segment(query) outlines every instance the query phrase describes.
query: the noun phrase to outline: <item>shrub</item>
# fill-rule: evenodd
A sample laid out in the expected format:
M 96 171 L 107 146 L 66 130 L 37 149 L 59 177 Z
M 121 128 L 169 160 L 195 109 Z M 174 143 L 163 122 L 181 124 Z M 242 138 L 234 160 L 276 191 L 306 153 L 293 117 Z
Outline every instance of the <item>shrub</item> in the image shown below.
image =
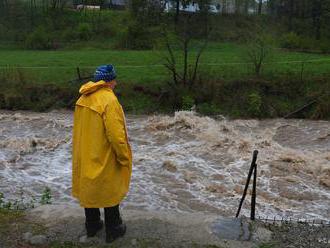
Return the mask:
M 74 41 L 79 39 L 79 34 L 77 30 L 75 29 L 69 28 L 65 30 L 62 33 L 62 39 L 65 41 Z
M 312 111 L 311 118 L 314 119 L 330 119 L 330 100 L 329 94 L 325 94 L 324 96 L 319 99 L 315 107 L 313 113 Z
M 262 33 L 254 36 L 252 40 L 248 43 L 247 49 L 245 52 L 245 60 L 249 62 L 253 67 L 253 71 L 256 76 L 260 76 L 261 73 L 266 64 L 265 62 L 271 58 L 272 54 L 272 46 L 273 42 L 272 37 L 266 34 Z
M 194 105 L 195 101 L 194 102 L 194 98 L 189 95 L 184 95 L 181 100 L 182 102 L 182 110 L 191 110 Z
M 292 32 L 291 32 L 284 35 L 283 36 L 281 42 L 281 47 L 283 48 L 292 49 L 296 49 L 301 48 L 301 39 L 296 33 Z
M 260 116 L 261 112 L 262 100 L 262 98 L 258 92 L 253 92 L 248 95 L 247 102 L 247 110 L 250 115 L 254 117 L 256 117 Z
M 46 85 L 44 84 L 34 84 L 34 80 L 31 74 L 28 74 L 24 71 L 8 67 L 8 68 L 0 70 L 0 87 L 0 108 L 16 110 L 21 109 L 27 109 L 41 111 L 47 110 L 53 108 L 71 108 L 77 98 L 78 86 L 62 86 L 51 84 Z
M 123 49 L 124 48 L 140 50 L 149 49 L 153 48 L 153 38 L 154 34 L 152 32 L 150 28 L 141 27 L 138 23 L 131 23 L 128 27 L 126 31 L 127 32 L 122 33 L 121 40 L 120 39 L 121 45 L 124 45 Z
M 49 34 L 43 27 L 39 27 L 27 36 L 25 42 L 26 47 L 30 49 L 46 50 L 51 48 L 51 44 L 52 44 L 50 35 Z
M 2 109 L 6 107 L 5 95 L 4 94 L 0 94 L 0 109 Z
M 7 35 L 7 31 L 8 31 L 5 25 L 1 23 L 0 24 L 0 37 L 6 37 Z
M 202 103 L 198 105 L 197 106 L 197 111 L 202 114 L 207 115 L 211 115 L 218 114 L 220 113 L 219 109 L 215 104 L 211 103 L 210 103 L 204 102 L 206 103 Z
M 312 38 L 303 36 L 300 36 L 293 32 L 290 32 L 290 33 L 283 35 L 281 41 L 281 47 L 289 49 L 294 49 L 311 50 L 315 49 L 318 45 L 316 44 L 316 40 Z
M 86 41 L 91 39 L 92 37 L 92 29 L 90 24 L 86 23 L 80 23 L 77 29 L 79 39 L 82 40 Z
M 128 49 L 129 47 L 127 43 L 128 43 L 128 28 L 126 27 L 118 31 L 116 35 L 114 44 L 114 48 L 119 49 Z
M 316 40 L 312 38 L 306 37 L 300 37 L 300 48 L 304 50 L 312 50 L 316 48 L 317 47 L 315 43 L 316 43 Z
M 102 38 L 107 37 L 113 37 L 115 36 L 117 31 L 116 28 L 117 27 L 111 27 L 113 26 L 109 24 L 111 23 L 105 22 L 101 22 L 94 25 L 93 26 L 93 30 L 95 34 L 100 34 L 98 35 Z M 117 25 L 119 25 L 118 23 Z
M 326 40 L 321 40 L 320 45 L 320 49 L 322 53 L 330 53 L 330 40 L 328 40 L 324 39 Z

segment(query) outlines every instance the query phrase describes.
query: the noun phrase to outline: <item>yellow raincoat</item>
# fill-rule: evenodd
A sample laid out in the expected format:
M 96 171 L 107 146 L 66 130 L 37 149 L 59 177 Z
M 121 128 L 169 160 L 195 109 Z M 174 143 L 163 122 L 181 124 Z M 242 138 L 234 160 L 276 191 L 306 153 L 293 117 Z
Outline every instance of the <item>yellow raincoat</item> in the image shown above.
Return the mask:
M 130 182 L 132 167 L 132 155 L 130 146 L 128 139 L 124 114 L 122 108 L 113 92 L 103 80 L 96 83 L 90 82 L 83 85 L 79 91 L 82 95 L 76 103 L 74 117 L 73 140 L 72 191 L 72 195 L 78 199 L 82 207 L 89 208 L 98 208 L 111 207 L 119 204 L 128 192 Z

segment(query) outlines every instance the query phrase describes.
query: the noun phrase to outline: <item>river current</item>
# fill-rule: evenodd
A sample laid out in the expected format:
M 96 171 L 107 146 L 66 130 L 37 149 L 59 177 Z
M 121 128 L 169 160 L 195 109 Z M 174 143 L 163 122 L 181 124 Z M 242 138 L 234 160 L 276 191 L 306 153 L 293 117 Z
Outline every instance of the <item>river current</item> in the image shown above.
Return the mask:
M 125 209 L 138 209 L 158 211 L 195 212 L 215 213 L 224 216 L 234 216 L 245 185 L 253 150 L 258 149 L 257 216 L 264 217 L 318 219 L 330 220 L 330 121 L 323 121 L 274 119 L 270 120 L 228 120 L 220 117 L 216 119 L 200 116 L 193 112 L 183 111 L 171 116 L 164 115 L 146 116 L 127 116 L 128 131 L 133 150 L 133 171 L 130 192 L 122 204 Z M 79 204 L 71 196 L 71 145 L 73 113 L 69 111 L 56 111 L 47 113 L 0 111 L 0 190 L 8 200 L 22 197 L 27 201 L 39 196 L 46 186 L 51 188 L 53 203 Z M 248 195 L 241 214 L 249 215 L 250 194 Z

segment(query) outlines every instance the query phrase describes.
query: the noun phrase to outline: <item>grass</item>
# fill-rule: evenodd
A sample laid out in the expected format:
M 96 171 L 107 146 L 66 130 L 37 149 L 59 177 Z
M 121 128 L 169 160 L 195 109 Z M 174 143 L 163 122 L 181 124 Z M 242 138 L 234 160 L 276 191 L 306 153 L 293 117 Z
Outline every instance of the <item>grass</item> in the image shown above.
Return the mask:
M 148 114 L 156 112 L 171 112 L 182 107 L 180 102 L 185 96 L 174 96 L 165 81 L 172 79 L 163 65 L 165 51 L 159 50 L 138 51 L 122 50 L 104 50 L 88 48 L 76 50 L 40 51 L 30 51 L 14 49 L 0 50 L 0 96 L 0 108 L 13 109 L 25 109 L 41 111 L 56 108 L 73 107 L 80 84 L 69 83 L 69 81 L 77 78 L 77 65 L 81 70 L 82 76 L 92 75 L 96 67 L 101 64 L 112 63 L 116 65 L 119 84 L 116 90 L 121 102 L 128 113 L 137 114 Z M 257 117 L 262 118 L 281 117 L 289 113 L 320 95 L 321 91 L 327 92 L 329 86 L 330 66 L 330 55 L 289 52 L 278 49 L 274 50 L 270 60 L 268 60 L 261 77 L 253 77 L 251 65 L 247 64 L 243 57 L 246 46 L 232 43 L 211 43 L 202 56 L 200 67 L 201 83 L 192 94 L 192 103 L 196 103 L 198 112 L 205 114 L 222 114 L 237 118 Z M 300 116 L 302 118 L 329 119 L 329 102 L 325 95 L 318 103 Z M 314 61 L 304 63 L 303 74 L 301 78 L 302 61 Z M 191 54 L 196 54 L 197 44 Z
M 139 51 L 86 48 L 85 49 L 73 50 L 43 51 L 12 50 L 8 49 L 0 50 L 0 66 L 2 70 L 7 67 L 21 67 L 21 69 L 32 77 L 35 82 L 40 83 L 48 83 L 65 84 L 70 80 L 76 78 L 76 67 L 80 67 L 85 75 L 89 75 L 94 71 L 95 67 L 101 64 L 112 63 L 116 65 L 118 73 L 118 81 L 130 83 L 148 84 L 150 83 L 155 84 L 171 78 L 163 65 L 166 51 L 158 50 Z M 246 46 L 230 43 L 211 43 L 201 57 L 201 70 L 206 73 L 216 78 L 235 79 L 239 79 L 250 73 L 252 69 L 243 56 Z M 304 71 L 305 75 L 321 75 L 329 72 L 330 60 L 330 55 L 298 53 L 300 52 L 288 52 L 278 49 L 273 52 L 272 58 L 266 63 L 264 73 L 269 74 L 276 74 L 292 72 L 300 72 L 302 67 L 302 63 L 296 61 L 306 61 L 315 60 L 312 62 L 306 62 L 304 66 Z M 193 50 L 191 58 L 195 53 Z
M 18 241 L 19 237 L 18 238 L 17 235 L 19 231 L 18 229 L 17 223 L 20 223 L 24 215 L 22 211 L 17 211 L 0 209 L 0 236 L 1 244 L 8 245 L 12 245 Z

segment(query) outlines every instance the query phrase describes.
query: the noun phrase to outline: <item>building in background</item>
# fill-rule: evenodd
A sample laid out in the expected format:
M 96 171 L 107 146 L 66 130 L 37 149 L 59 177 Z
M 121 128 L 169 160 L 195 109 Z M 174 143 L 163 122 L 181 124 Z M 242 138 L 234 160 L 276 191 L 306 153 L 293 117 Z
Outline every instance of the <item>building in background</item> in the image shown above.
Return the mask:
M 130 0 L 104 0 L 101 6 L 98 2 L 98 4 L 93 4 L 90 2 L 89 1 L 87 5 L 85 0 L 73 0 L 73 7 L 76 9 L 87 8 L 87 6 L 98 6 L 102 9 L 112 8 L 115 9 L 125 9 L 127 5 L 128 7 L 129 1 Z M 92 7 L 88 7 L 90 8 Z
M 209 12 L 213 13 L 224 14 L 233 14 L 237 13 L 252 14 L 256 14 L 258 11 L 258 4 L 261 2 L 258 0 L 210 0 L 209 8 Z M 109 8 L 114 9 L 124 9 L 129 6 L 129 0 L 104 0 L 102 5 L 96 5 L 90 4 L 92 1 L 88 2 L 89 4 L 83 4 L 87 1 L 79 0 L 73 0 L 73 4 L 74 8 L 83 8 L 87 6 L 100 6 L 101 9 L 105 9 Z M 193 0 L 191 1 L 180 1 L 180 11 L 189 12 L 195 12 L 199 11 L 198 1 Z M 154 2 L 158 1 L 164 10 L 165 12 L 169 12 L 175 10 L 177 1 L 175 0 L 148 0 Z M 263 0 L 263 7 L 262 12 L 266 11 L 266 2 L 267 1 Z

